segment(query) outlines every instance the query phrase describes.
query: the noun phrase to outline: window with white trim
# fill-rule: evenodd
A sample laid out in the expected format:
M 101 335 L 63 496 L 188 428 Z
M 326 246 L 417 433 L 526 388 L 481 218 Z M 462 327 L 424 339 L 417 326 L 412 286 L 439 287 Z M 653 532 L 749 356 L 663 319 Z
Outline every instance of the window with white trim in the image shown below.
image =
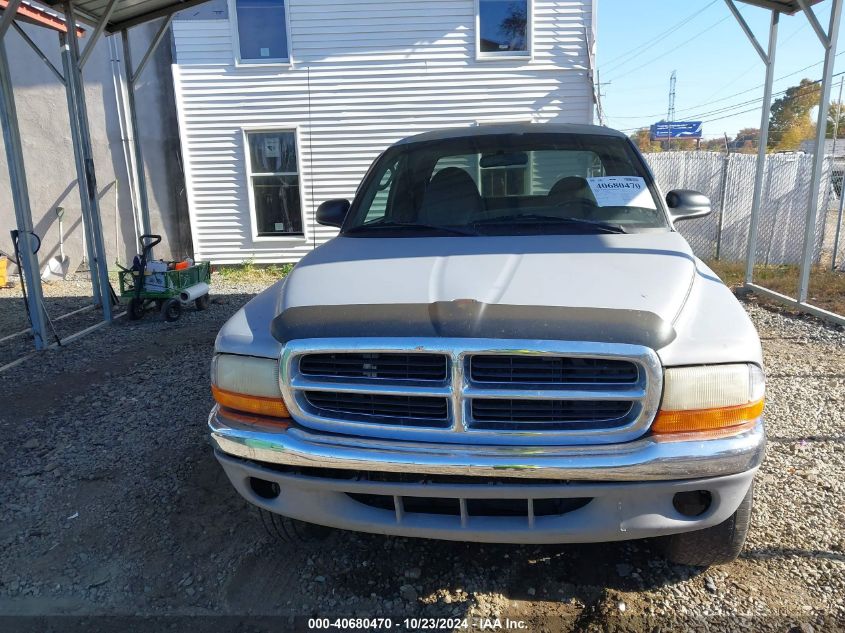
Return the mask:
M 246 136 L 249 165 L 249 179 L 252 192 L 253 213 L 255 220 L 256 232 L 259 237 L 303 235 L 302 209 L 298 168 L 296 132 L 292 130 L 278 130 L 247 132 Z
M 530 0 L 476 0 L 478 9 L 477 48 L 479 57 L 491 57 L 530 56 L 531 12 Z
M 286 7 L 286 0 L 233 0 L 235 7 L 239 56 L 240 61 L 257 63 L 264 62 L 287 62 L 289 58 L 289 49 Z

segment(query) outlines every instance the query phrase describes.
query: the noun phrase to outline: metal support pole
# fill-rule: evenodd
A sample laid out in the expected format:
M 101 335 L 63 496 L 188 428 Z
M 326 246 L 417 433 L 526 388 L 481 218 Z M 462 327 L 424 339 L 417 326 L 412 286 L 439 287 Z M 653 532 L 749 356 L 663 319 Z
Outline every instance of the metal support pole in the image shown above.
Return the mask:
M 745 283 L 749 284 L 753 282 L 753 270 L 755 264 L 760 211 L 762 203 L 763 181 L 765 172 L 772 92 L 775 62 L 779 13 L 773 10 L 771 14 L 768 45 L 768 52 L 763 59 L 766 69 L 757 159 L 756 169 L 747 247 Z
M 815 233 L 818 210 L 818 200 L 824 163 L 824 151 L 831 87 L 831 83 L 842 8 L 842 0 L 832 0 L 829 28 L 827 36 L 818 35 L 825 49 L 816 135 L 815 152 L 813 161 L 804 237 L 804 249 L 798 291 L 798 301 L 802 303 L 806 302 L 815 244 Z M 813 22 L 815 17 L 802 1 L 807 17 Z
M 174 15 L 172 14 L 164 19 L 160 25 L 147 50 L 141 61 L 130 78 L 130 80 L 133 84 L 136 83 L 148 62 L 162 41 L 166 33 L 172 22 Z M 126 40 L 128 40 L 128 31 L 125 30 L 121 33 L 126 33 Z
M 15 19 L 17 11 L 22 1 L 23 0 L 10 0 L 3 12 L 2 17 L 0 17 L 0 39 L 2 39 Z
M 719 212 L 717 230 L 717 236 L 715 254 L 715 259 L 720 261 L 724 226 L 725 214 L 725 207 L 727 196 L 727 192 L 729 165 L 731 158 L 730 152 L 726 152 L 723 162 L 720 185 L 720 193 Z
M 845 171 L 840 171 L 839 198 L 837 220 L 831 262 L 831 270 L 835 271 L 840 234 L 843 209 L 845 205 L 845 188 Z M 834 171 L 837 165 L 836 156 L 836 148 L 842 111 L 842 104 L 843 86 L 845 83 L 845 76 L 840 77 L 839 94 L 837 104 L 837 113 L 834 128 L 833 148 L 832 150 Z
M 53 73 L 62 84 L 65 85 L 65 79 L 61 72 L 54 66 L 52 62 L 39 47 L 17 23 L 13 23 L 12 25 L 19 35 L 30 47 L 35 53 Z
M 109 0 L 104 13 L 97 24 L 94 31 L 90 36 L 86 46 L 80 57 L 79 62 L 80 69 L 84 67 L 99 39 L 104 31 L 113 12 L 117 4 L 117 0 Z
M 60 32 L 59 37 L 65 81 L 66 95 L 71 134 L 81 205 L 81 212 L 85 241 L 85 247 L 90 269 L 97 259 L 93 234 L 90 206 L 90 202 L 85 190 L 87 182 L 84 157 L 82 153 L 79 126 L 78 98 L 76 94 L 77 87 L 76 82 L 72 80 L 70 49 L 66 34 Z M 102 304 L 102 296 L 99 276 L 95 270 L 91 270 L 92 295 L 94 302 L 98 306 Z
M 834 240 L 832 257 L 831 270 L 836 270 L 840 238 L 841 238 L 841 232 L 843 216 L 843 211 L 845 208 L 845 188 L 842 187 L 845 185 L 845 172 L 843 175 L 843 182 L 840 186 L 840 196 L 837 217 L 837 221 Z
M 43 297 L 37 257 L 35 253 L 36 241 L 34 237 L 29 197 L 15 102 L 4 38 L 0 35 L 0 116 L 10 179 L 11 190 L 19 235 L 19 267 L 27 288 L 27 300 L 35 346 L 39 351 L 47 346 L 45 336 L 45 315 L 43 311 Z
M 90 212 L 91 232 L 93 238 L 96 260 L 90 263 L 97 269 L 91 272 L 99 277 L 104 321 L 112 321 L 112 299 L 108 291 L 110 287 L 106 251 L 103 237 L 93 155 L 91 144 L 86 102 L 84 92 L 84 85 L 79 62 L 78 36 L 75 28 L 71 28 L 67 38 L 69 70 L 67 77 L 68 83 L 74 82 L 78 119 L 78 138 L 74 138 L 74 145 L 78 144 L 84 164 L 84 174 L 80 174 L 80 193 L 83 198 L 87 197 Z M 76 25 L 73 3 L 68 1 L 65 5 L 65 14 L 69 25 Z
M 135 85 L 128 31 L 124 30 L 121 33 L 123 48 L 123 59 L 125 67 L 127 105 L 130 142 L 134 151 L 134 180 L 136 184 L 143 234 L 151 234 L 151 225 L 145 168 L 141 144 L 138 134 L 138 124 L 135 99 Z M 152 256 L 152 249 L 149 255 Z

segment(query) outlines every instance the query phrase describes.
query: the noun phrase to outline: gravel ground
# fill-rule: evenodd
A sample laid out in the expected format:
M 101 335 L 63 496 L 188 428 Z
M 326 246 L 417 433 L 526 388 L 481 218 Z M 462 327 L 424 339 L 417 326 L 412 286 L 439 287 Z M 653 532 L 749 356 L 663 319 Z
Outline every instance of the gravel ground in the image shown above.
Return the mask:
M 54 344 L 56 336 L 61 339 L 97 323 L 101 320 L 102 314 L 99 310 L 92 309 L 70 314 L 87 306 L 93 306 L 91 282 L 86 278 L 79 276 L 55 283 L 43 283 L 44 307 L 55 331 L 47 329 L 48 344 Z M 12 288 L 0 288 L 0 339 L 29 328 L 29 324 L 20 284 Z M 21 335 L 0 342 L 0 367 L 34 350 L 34 344 L 30 335 Z
M 703 571 L 665 563 L 651 542 L 580 546 L 528 547 L 450 543 L 337 532 L 319 547 L 282 545 L 266 536 L 254 511 L 234 492 L 213 457 L 206 438 L 205 418 L 211 405 L 207 374 L 214 337 L 222 322 L 261 288 L 254 284 L 215 280 L 213 301 L 206 313 L 188 310 L 178 323 L 166 324 L 150 316 L 136 323 L 123 319 L 61 349 L 50 350 L 0 375 L 0 458 L 4 466 L 0 489 L 0 615 L 183 614 L 502 617 L 526 621 L 526 630 L 755 630 L 792 631 L 845 630 L 845 336 L 841 330 L 746 304 L 763 337 L 768 374 L 768 453 L 757 483 L 753 526 L 743 555 L 735 564 Z

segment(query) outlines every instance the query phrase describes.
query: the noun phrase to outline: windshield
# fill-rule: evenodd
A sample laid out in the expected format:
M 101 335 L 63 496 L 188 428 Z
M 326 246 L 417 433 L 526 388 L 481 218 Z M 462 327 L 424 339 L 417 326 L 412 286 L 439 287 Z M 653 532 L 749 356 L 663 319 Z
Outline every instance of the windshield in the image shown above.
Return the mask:
M 485 235 L 620 233 L 669 228 L 650 175 L 627 139 L 603 135 L 530 133 L 470 136 L 396 145 L 382 155 L 368 174 L 342 230 L 349 235 Z

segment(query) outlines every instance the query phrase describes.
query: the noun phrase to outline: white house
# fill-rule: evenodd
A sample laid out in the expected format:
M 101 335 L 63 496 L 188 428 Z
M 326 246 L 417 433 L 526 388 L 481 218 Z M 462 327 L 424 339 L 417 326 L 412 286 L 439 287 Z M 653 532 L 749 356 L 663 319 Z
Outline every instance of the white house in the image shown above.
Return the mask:
M 184 13 L 174 24 L 175 58 L 173 69 L 195 257 L 218 263 L 293 262 L 335 233 L 313 221 L 317 205 L 329 198 L 351 198 L 370 162 L 392 142 L 412 134 L 436 128 L 513 121 L 590 123 L 593 118 L 592 52 L 595 28 L 595 0 L 279 0 L 219 0 Z

